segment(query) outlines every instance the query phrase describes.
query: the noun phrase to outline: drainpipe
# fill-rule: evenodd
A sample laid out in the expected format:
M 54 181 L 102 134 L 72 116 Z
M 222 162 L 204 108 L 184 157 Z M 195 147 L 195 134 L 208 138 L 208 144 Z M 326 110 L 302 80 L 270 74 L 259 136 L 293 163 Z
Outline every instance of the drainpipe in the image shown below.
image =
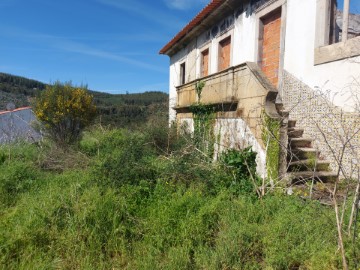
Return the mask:
M 343 15 L 342 38 L 342 42 L 346 42 L 348 38 L 348 34 L 349 20 L 350 4 L 350 0 L 344 0 Z

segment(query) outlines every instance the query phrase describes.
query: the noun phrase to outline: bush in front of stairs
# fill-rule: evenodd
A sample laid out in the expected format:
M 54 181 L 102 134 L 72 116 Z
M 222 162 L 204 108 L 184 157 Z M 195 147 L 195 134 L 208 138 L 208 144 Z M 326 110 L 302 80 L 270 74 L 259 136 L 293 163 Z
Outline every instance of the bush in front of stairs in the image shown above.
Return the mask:
M 280 139 L 280 121 L 277 119 L 273 119 L 268 116 L 264 111 L 262 114 L 263 129 L 262 127 L 262 138 L 266 151 L 266 158 L 267 176 L 269 179 L 274 181 L 278 179 L 279 166 L 280 144 L 279 145 Z
M 261 182 L 256 174 L 256 152 L 252 151 L 251 146 L 242 150 L 229 149 L 222 154 L 220 158 L 221 162 L 228 174 L 232 176 L 230 183 L 226 183 L 226 188 L 233 189 L 236 194 L 240 194 L 255 195 L 257 191 L 258 186 L 260 186 Z

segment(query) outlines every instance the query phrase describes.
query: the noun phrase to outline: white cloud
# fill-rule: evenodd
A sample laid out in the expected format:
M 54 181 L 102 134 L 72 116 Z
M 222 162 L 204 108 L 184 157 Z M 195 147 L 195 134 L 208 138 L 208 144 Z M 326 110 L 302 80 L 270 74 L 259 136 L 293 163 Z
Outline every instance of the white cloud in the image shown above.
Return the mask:
M 209 4 L 209 0 L 169 0 L 165 0 L 166 5 L 170 8 L 174 9 L 185 10 L 191 9 L 196 7 L 205 6 L 208 2 Z
M 86 55 L 99 58 L 106 59 L 127 64 L 141 68 L 156 71 L 162 73 L 167 73 L 167 70 L 156 65 L 147 62 L 134 59 L 129 56 L 137 55 L 135 51 L 128 54 L 124 52 L 122 55 L 111 52 L 93 47 L 88 45 L 84 43 L 77 42 L 71 39 L 45 34 L 40 33 L 36 33 L 15 28 L 5 28 L 0 26 L 0 33 L 10 36 L 16 37 L 44 45 L 47 49 L 51 48 L 59 51 L 63 51 L 71 53 Z M 43 46 L 40 50 L 44 50 Z M 143 52 L 139 52 L 140 55 Z
M 183 22 L 177 21 L 171 16 L 152 7 L 151 5 L 151 1 L 149 1 L 150 5 L 146 5 L 140 1 L 134 0 L 96 0 L 97 2 L 108 6 L 113 7 L 125 12 L 135 14 L 143 19 L 146 19 L 159 24 L 165 27 L 176 28 L 176 29 L 180 28 L 183 24 Z
M 142 68 L 159 72 L 166 73 L 167 71 L 155 65 L 147 63 L 148 62 L 139 61 L 123 55 L 119 55 L 114 53 L 105 51 L 100 49 L 93 48 L 84 44 L 73 42 L 68 40 L 64 40 L 61 42 L 57 42 L 55 46 L 59 49 L 62 50 L 75 53 L 101 58 L 124 63 Z

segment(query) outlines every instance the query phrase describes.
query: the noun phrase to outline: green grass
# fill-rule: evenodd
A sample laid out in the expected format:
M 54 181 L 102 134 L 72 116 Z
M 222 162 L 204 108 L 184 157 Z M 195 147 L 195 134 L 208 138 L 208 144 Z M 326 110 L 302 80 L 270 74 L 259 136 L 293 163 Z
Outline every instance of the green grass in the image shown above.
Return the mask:
M 170 144 L 170 154 L 166 156 L 160 155 L 159 146 L 154 146 L 152 137 L 143 133 L 116 130 L 105 133 L 95 130 L 86 134 L 78 149 L 56 156 L 65 160 L 84 157 L 87 165 L 77 169 L 66 165 L 59 171 L 42 166 L 54 150 L 51 145 L 44 145 L 42 149 L 29 145 L 0 149 L 0 269 L 337 269 L 341 267 L 340 255 L 337 251 L 336 229 L 332 209 L 324 207 L 315 202 L 306 202 L 294 197 L 279 195 L 269 195 L 260 201 L 250 194 L 236 192 L 228 183 L 231 178 L 220 165 L 208 163 L 193 153 L 185 154 L 176 143 Z M 349 251 L 347 259 L 352 260 L 354 255 Z M 346 247 L 350 250 L 351 243 L 347 242 Z

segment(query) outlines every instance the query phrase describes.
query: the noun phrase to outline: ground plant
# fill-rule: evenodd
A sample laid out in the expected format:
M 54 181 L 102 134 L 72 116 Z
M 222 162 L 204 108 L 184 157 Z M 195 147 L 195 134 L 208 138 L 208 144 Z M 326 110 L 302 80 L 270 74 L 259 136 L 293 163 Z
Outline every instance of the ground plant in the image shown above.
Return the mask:
M 314 201 L 305 201 L 295 196 L 270 193 L 260 199 L 257 198 L 254 183 L 249 177 L 255 173 L 254 164 L 255 153 L 248 149 L 243 152 L 232 150 L 224 154 L 219 162 L 209 162 L 208 158 L 196 150 L 191 138 L 182 138 L 160 126 L 160 131 L 154 131 L 154 124 L 136 131 L 120 130 L 107 130 L 97 127 L 87 130 L 79 143 L 57 156 L 55 152 L 60 150 L 52 142 L 45 141 L 37 145 L 21 144 L 0 147 L 0 269 L 322 269 L 340 269 L 341 257 L 337 248 L 337 237 L 333 210 Z M 359 255 L 360 244 L 345 238 L 349 266 L 354 269 L 354 257 Z M 48 165 L 55 155 L 59 159 L 56 167 Z M 78 159 L 81 166 L 71 166 Z

